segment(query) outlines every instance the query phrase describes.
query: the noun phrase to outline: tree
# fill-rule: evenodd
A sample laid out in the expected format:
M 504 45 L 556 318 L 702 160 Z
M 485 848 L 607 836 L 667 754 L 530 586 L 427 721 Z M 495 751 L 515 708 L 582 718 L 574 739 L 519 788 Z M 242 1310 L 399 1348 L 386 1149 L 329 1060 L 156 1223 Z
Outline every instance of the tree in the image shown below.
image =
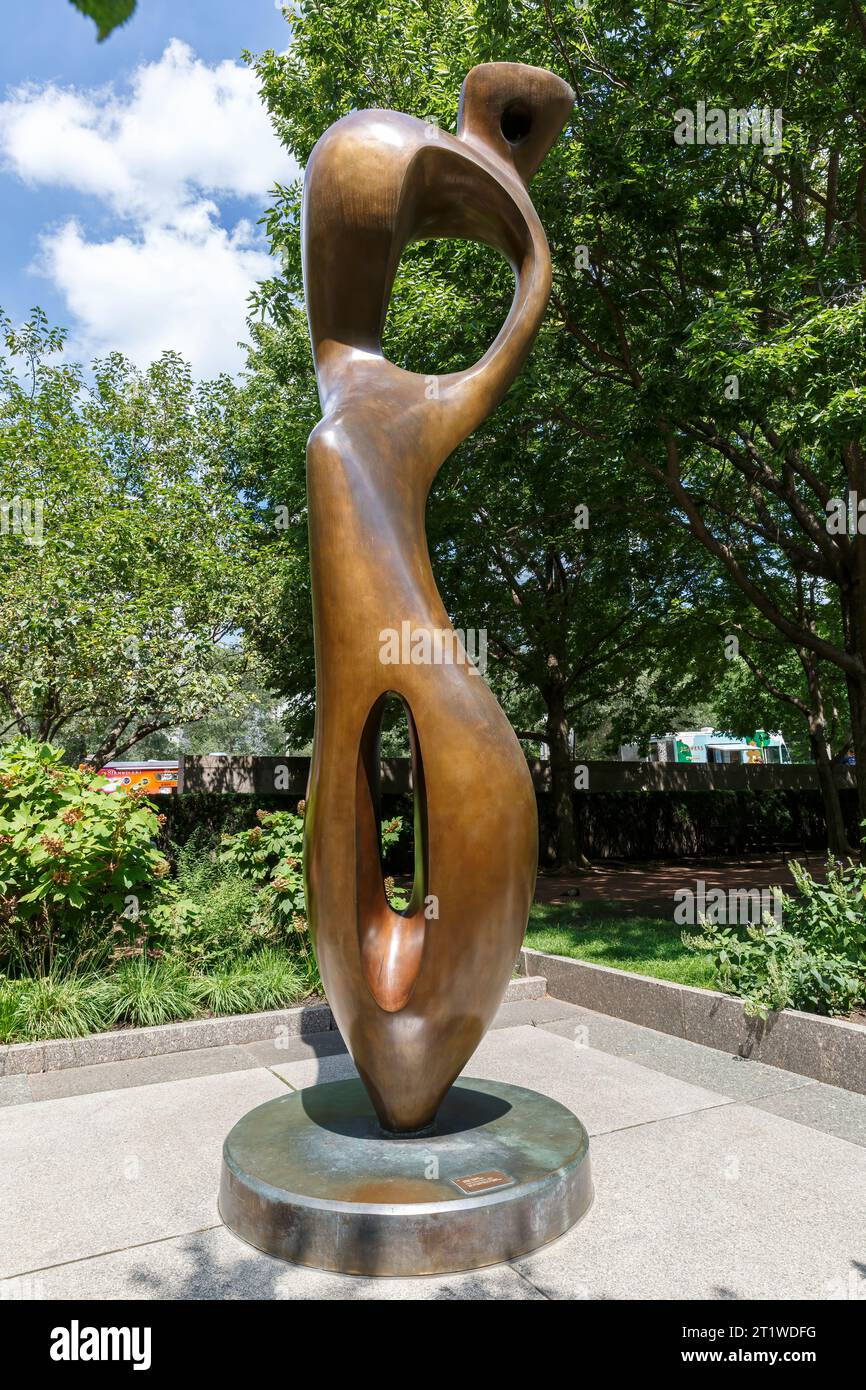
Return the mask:
M 187 364 L 170 352 L 142 373 L 117 354 L 95 363 L 90 385 L 79 366 L 62 361 L 63 337 L 37 312 L 20 332 L 3 319 L 6 354 L 0 361 L 0 700 L 6 714 L 6 730 L 49 742 L 84 713 L 97 731 L 88 759 L 96 766 L 158 730 L 194 721 L 235 698 L 243 678 L 244 657 L 237 639 L 250 578 L 246 554 L 247 519 L 231 486 L 226 411 L 233 389 L 227 380 L 194 386 Z
M 360 0 L 313 0 L 294 21 L 291 49 L 255 60 L 276 129 L 302 164 L 323 128 L 355 106 L 390 106 L 452 125 L 456 92 L 467 69 L 480 60 L 517 60 L 555 69 L 579 92 L 573 123 L 533 182 L 533 196 L 551 241 L 554 266 L 552 310 L 532 368 L 545 385 L 534 418 L 579 473 L 590 454 L 623 481 L 622 496 L 640 494 L 640 508 L 686 533 L 711 556 L 752 610 L 797 652 L 837 669 L 846 685 L 862 817 L 866 818 L 866 513 L 866 455 L 862 445 L 866 258 L 866 154 L 862 114 L 866 89 L 866 21 L 857 0 L 824 0 L 805 9 L 786 0 L 769 11 L 706 0 L 658 0 L 651 9 L 622 0 L 542 0 L 438 0 L 428 5 L 399 0 L 373 15 Z M 278 315 L 298 286 L 297 189 L 281 190 L 269 219 L 270 231 L 286 257 L 282 287 L 264 297 Z M 418 351 L 431 339 L 429 278 L 402 279 Z M 834 624 L 811 623 L 799 607 L 799 592 L 811 581 L 838 612 Z M 853 505 L 854 526 L 834 529 L 835 502 Z
M 574 145 L 569 199 L 588 251 L 588 271 L 565 278 L 558 296 L 562 325 L 580 364 L 562 399 L 580 430 L 616 415 L 623 454 L 669 492 L 673 517 L 712 555 L 756 613 L 810 662 L 832 662 L 846 680 L 862 810 L 866 814 L 866 756 L 863 568 L 866 539 L 827 526 L 832 499 L 863 491 L 862 401 L 864 233 L 862 210 L 866 171 L 862 146 L 847 133 L 860 119 L 866 69 L 864 34 L 856 6 L 775 7 L 769 24 L 757 12 L 707 5 L 658 7 L 649 37 L 640 6 L 601 7 L 586 6 L 582 25 L 562 6 L 548 30 L 561 61 L 578 69 L 585 92 Z M 754 144 L 755 125 L 735 143 L 676 145 L 677 117 L 701 101 L 730 121 L 730 109 L 783 111 L 785 138 Z M 833 596 L 839 615 L 835 636 L 809 619 L 801 599 L 810 584 Z
M 494 420 L 455 455 L 434 497 L 428 530 L 437 573 L 458 627 L 484 630 L 491 658 L 491 682 L 523 740 L 548 746 L 555 841 L 547 850 L 565 870 L 588 864 L 577 843 L 573 799 L 576 786 L 590 791 L 574 763 L 601 725 L 634 721 L 647 696 L 640 676 L 657 661 L 660 648 L 677 627 L 681 578 L 667 545 L 671 535 L 643 534 L 617 486 L 619 479 L 593 467 L 589 459 L 578 474 L 570 451 L 561 451 L 558 435 L 531 413 L 536 399 L 530 389 L 523 398 L 508 398 Z M 682 695 L 681 681 L 673 679 L 665 692 L 668 712 L 655 710 L 663 722 Z
M 717 725 L 741 734 L 760 728 L 767 730 L 784 729 L 789 747 L 811 757 L 816 767 L 826 823 L 828 847 L 838 858 L 850 853 L 834 764 L 851 745 L 844 680 L 835 665 L 820 661 L 809 648 L 792 646 L 765 618 L 751 608 L 722 572 L 715 611 L 704 606 L 695 637 L 692 661 L 701 662 L 700 652 L 718 652 L 721 642 L 725 652 L 708 666 L 704 660 L 706 689 L 711 689 Z M 796 613 L 799 621 L 832 640 L 839 637 L 833 630 L 837 615 L 830 604 L 820 601 L 814 584 L 801 586 Z
M 297 305 L 287 304 L 279 330 L 264 322 L 250 324 L 251 340 L 246 379 L 231 403 L 230 418 L 234 461 L 233 484 L 249 511 L 251 555 L 256 579 L 248 598 L 244 620 L 245 637 L 260 663 L 262 683 L 278 692 L 284 702 L 283 716 L 289 747 L 300 748 L 312 739 L 315 708 L 315 673 L 306 509 L 305 445 L 320 414 L 305 317 Z
M 428 539 L 436 578 L 455 626 L 486 637 L 491 661 L 488 677 L 524 740 L 548 744 L 556 830 L 552 851 L 565 868 L 580 862 L 574 815 L 574 739 L 590 736 L 617 701 L 624 706 L 639 698 L 635 672 L 650 664 L 662 617 L 675 603 L 671 540 L 646 531 L 633 483 L 624 473 L 599 466 L 593 447 L 578 443 L 553 413 L 544 332 L 530 363 L 496 414 L 473 434 L 441 471 L 428 510 Z M 278 603 L 288 629 L 296 638 L 308 616 L 308 595 L 299 578 L 307 571 L 302 448 L 319 412 L 300 297 L 302 286 L 298 236 L 300 187 L 280 188 L 266 220 L 274 249 L 283 256 L 283 273 L 261 287 L 259 303 L 268 320 L 257 327 L 245 399 L 250 428 L 241 434 L 250 463 L 242 488 L 259 499 L 263 517 L 274 513 L 278 498 L 292 518 L 291 534 L 277 537 L 271 524 L 262 529 L 264 568 L 275 580 L 263 593 L 260 650 L 282 692 L 296 697 L 305 734 L 313 711 L 298 686 L 310 677 L 310 659 L 299 661 L 298 641 L 287 642 L 288 664 L 267 635 L 276 624 L 268 609 Z M 406 249 L 385 328 L 385 351 L 392 360 L 418 373 L 455 371 L 483 354 L 507 312 L 511 291 L 509 271 L 484 247 L 429 243 Z M 257 65 L 276 126 L 301 162 L 329 123 L 353 105 L 407 101 L 377 85 L 375 94 L 359 91 L 350 53 L 341 64 L 321 26 L 342 24 L 342 10 L 316 6 L 301 22 L 300 45 L 287 58 L 266 55 Z M 447 125 L 453 121 L 457 87 L 418 59 L 410 107 Z M 409 58 L 400 53 L 399 67 L 419 55 L 409 39 Z
M 242 755 L 272 756 L 304 751 L 302 747 L 289 749 L 287 744 L 285 701 L 275 697 L 262 683 L 261 673 L 255 655 L 244 644 L 245 671 L 241 680 L 237 679 L 237 650 L 219 648 L 215 654 L 218 664 L 223 661 L 230 669 L 225 673 L 231 678 L 233 689 L 231 697 L 210 712 L 190 723 L 161 728 L 137 741 L 127 756 L 136 759 L 157 759 L 176 760 L 180 755 L 201 756 L 220 752 Z M 67 759 L 74 763 L 83 761 L 91 749 L 97 747 L 102 731 L 99 717 L 93 718 L 86 712 L 70 721 L 63 729 L 62 740 Z
M 844 686 L 835 667 L 819 661 L 807 648 L 794 649 L 771 631 L 760 636 L 751 628 L 744 628 L 739 662 L 731 671 L 717 698 L 717 709 L 730 727 L 749 728 L 743 721 L 751 715 L 752 727 L 768 729 L 785 727 L 790 738 L 791 719 L 800 721 L 800 739 L 795 722 L 793 744 L 804 740 L 817 770 L 824 811 L 828 849 L 839 859 L 850 853 L 839 791 L 835 778 L 833 748 L 838 731 L 844 749 L 846 739 L 840 729 L 840 705 L 844 708 Z

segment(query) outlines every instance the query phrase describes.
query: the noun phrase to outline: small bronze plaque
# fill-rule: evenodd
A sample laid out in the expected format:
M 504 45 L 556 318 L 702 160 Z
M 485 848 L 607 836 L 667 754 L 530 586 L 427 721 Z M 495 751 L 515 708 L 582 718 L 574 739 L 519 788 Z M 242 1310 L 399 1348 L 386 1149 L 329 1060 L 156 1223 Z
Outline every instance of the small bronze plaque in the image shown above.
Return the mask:
M 514 1179 L 502 1171 L 496 1170 L 490 1170 L 451 1180 L 455 1185 L 467 1194 L 472 1195 L 512 1184 Z

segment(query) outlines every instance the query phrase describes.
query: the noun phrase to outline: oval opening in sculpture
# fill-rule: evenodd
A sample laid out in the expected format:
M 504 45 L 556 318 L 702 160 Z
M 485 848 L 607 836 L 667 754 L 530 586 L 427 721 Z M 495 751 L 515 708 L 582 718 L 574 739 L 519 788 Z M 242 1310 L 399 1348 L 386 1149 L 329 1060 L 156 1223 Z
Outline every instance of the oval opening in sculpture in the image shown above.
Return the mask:
M 458 237 L 441 239 L 432 238 L 410 244 L 403 252 L 390 295 L 381 339 L 383 356 L 392 364 L 425 377 L 469 369 L 482 358 L 500 331 L 513 300 L 515 283 L 513 271 L 501 253 L 482 242 Z M 429 338 L 429 357 L 408 358 L 399 331 L 401 319 L 430 318 L 431 306 L 429 299 L 431 284 L 436 288 L 436 315 Z M 456 242 L 468 253 L 462 257 L 459 274 L 454 274 L 452 245 Z M 459 325 L 459 337 L 455 337 L 453 325 Z M 448 349 L 452 341 L 458 346 Z
M 503 111 L 500 122 L 500 128 L 505 139 L 512 145 L 517 145 L 527 138 L 532 128 L 532 114 L 527 104 L 519 99 L 508 104 Z
M 356 866 L 357 924 L 362 966 L 371 994 L 385 1012 L 398 1012 L 409 1000 L 421 965 L 426 922 L 424 904 L 428 878 L 426 787 L 417 731 L 410 706 L 397 692 L 387 691 L 378 698 L 368 716 L 359 745 L 356 796 Z M 415 867 L 412 891 L 407 904 L 399 909 L 390 904 L 385 885 L 381 845 L 381 804 L 382 784 L 380 750 L 383 715 L 390 702 L 398 700 L 404 712 L 412 758 L 414 807 Z
M 403 699 L 392 692 L 385 698 L 380 723 L 380 758 L 412 757 L 412 733 L 408 709 Z M 408 886 L 395 884 L 392 870 L 388 867 L 387 843 L 388 829 L 397 814 L 392 815 L 383 813 L 380 803 L 380 823 L 382 830 L 380 838 L 380 858 L 385 894 L 389 907 L 396 912 L 406 913 L 407 904 L 413 897 L 415 882 Z M 417 778 L 413 777 L 413 812 L 417 807 Z M 380 793 L 388 791 L 388 785 L 380 783 Z M 409 829 L 410 835 L 414 836 L 414 823 Z M 403 837 L 407 833 L 404 826 Z M 405 838 L 402 845 L 405 850 Z

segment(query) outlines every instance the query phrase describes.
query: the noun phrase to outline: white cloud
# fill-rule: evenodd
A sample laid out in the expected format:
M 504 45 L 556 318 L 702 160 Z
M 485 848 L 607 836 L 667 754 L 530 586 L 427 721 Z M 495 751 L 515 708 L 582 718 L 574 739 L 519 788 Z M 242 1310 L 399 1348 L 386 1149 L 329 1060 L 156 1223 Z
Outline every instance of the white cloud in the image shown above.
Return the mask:
M 191 235 L 167 226 L 147 226 L 139 237 L 119 236 L 107 242 L 88 242 L 77 223 L 71 220 L 57 232 L 43 238 L 43 266 L 63 294 L 79 325 L 70 342 L 71 353 L 89 358 L 117 347 L 142 366 L 151 361 L 165 348 L 175 348 L 193 363 L 196 374 L 205 378 L 243 365 L 236 341 L 245 337 L 246 300 L 251 288 L 274 269 L 268 255 L 251 244 L 250 225 L 241 221 L 231 232 L 209 222 L 204 233 Z
M 262 204 L 271 184 L 292 179 L 298 171 L 276 138 L 258 95 L 255 77 L 245 66 L 227 60 L 209 68 L 185 44 L 172 39 L 159 61 L 139 67 L 132 76 L 128 93 L 120 94 L 112 87 L 81 91 L 48 86 L 17 88 L 0 106 L 0 149 L 6 170 L 32 185 L 68 188 L 95 198 L 122 223 L 117 233 L 106 240 L 90 240 L 77 219 L 46 230 L 41 239 L 42 255 L 36 269 L 53 279 L 76 318 L 73 339 L 78 350 L 96 354 L 117 347 L 143 363 L 168 346 L 186 354 L 200 375 L 240 365 L 235 341 L 244 336 L 245 301 L 256 280 L 272 272 L 272 264 L 248 219 L 227 230 L 221 223 L 219 201 L 227 196 L 253 199 Z

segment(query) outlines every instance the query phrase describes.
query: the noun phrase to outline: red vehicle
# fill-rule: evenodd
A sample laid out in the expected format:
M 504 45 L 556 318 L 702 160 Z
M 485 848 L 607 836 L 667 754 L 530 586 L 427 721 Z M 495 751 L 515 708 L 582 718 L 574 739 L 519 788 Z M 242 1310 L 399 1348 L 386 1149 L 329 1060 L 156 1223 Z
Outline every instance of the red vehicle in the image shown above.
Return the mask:
M 149 795 L 160 795 L 171 794 L 177 790 L 179 762 L 162 760 L 110 762 L 98 770 L 98 775 L 108 780 L 112 784 L 101 789 L 108 792 L 135 787 L 145 787 Z

